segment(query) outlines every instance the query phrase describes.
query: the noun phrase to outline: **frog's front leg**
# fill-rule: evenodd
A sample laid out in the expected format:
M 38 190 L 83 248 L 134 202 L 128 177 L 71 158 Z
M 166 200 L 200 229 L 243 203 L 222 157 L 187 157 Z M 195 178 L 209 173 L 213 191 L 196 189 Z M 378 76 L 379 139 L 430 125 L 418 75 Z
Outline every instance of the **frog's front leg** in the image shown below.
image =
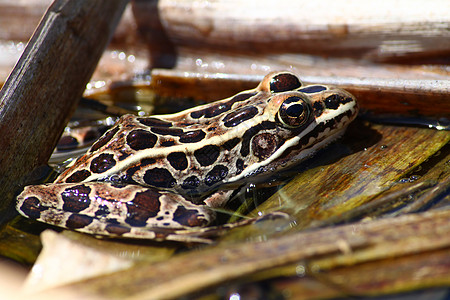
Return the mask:
M 89 182 L 85 183 L 64 183 L 27 186 L 17 198 L 17 210 L 26 217 L 54 225 L 87 233 L 99 235 L 154 239 L 166 239 L 173 232 L 193 227 L 201 227 L 209 225 L 215 218 L 214 212 L 204 206 L 194 204 L 177 194 L 135 185 L 121 185 L 105 182 Z

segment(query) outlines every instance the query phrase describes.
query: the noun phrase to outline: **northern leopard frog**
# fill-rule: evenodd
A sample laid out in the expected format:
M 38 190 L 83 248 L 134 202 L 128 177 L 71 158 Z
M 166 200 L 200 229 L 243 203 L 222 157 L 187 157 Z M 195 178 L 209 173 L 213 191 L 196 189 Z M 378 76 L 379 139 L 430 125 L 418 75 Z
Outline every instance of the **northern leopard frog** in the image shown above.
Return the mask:
M 24 216 L 51 224 L 75 230 L 98 235 L 155 239 L 187 240 L 176 233 L 192 227 L 206 226 L 212 222 L 215 216 L 213 211 L 207 207 L 223 207 L 234 192 L 232 188 L 259 177 L 269 175 L 303 160 L 341 135 L 349 123 L 355 118 L 358 109 L 354 97 L 344 90 L 324 85 L 303 85 L 297 76 L 288 71 L 268 74 L 255 89 L 245 91 L 227 99 L 189 109 L 175 114 L 144 117 L 125 115 L 93 145 L 87 153 L 76 160 L 52 183 L 25 187 L 24 191 L 18 196 L 17 209 Z

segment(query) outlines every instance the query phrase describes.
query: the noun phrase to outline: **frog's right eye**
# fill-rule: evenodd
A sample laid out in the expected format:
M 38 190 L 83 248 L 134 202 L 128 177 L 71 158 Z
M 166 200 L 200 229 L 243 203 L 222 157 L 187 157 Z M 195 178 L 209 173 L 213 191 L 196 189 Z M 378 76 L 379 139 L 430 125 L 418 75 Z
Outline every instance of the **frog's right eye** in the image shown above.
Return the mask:
M 310 119 L 311 115 L 311 108 L 308 102 L 303 99 L 299 96 L 289 96 L 284 100 L 279 109 L 278 114 L 278 118 L 280 122 L 284 127 L 291 128 L 295 128 L 300 127 L 308 123 Z

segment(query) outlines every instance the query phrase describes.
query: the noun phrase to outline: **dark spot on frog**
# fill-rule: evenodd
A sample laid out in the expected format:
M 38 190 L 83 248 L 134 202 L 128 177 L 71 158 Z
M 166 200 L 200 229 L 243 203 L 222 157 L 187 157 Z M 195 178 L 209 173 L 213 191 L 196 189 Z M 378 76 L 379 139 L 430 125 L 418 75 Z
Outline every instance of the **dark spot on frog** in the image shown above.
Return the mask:
M 313 104 L 314 115 L 315 117 L 319 117 L 323 112 L 324 108 L 321 102 L 318 101 Z
M 203 214 L 198 214 L 200 213 L 196 210 L 192 209 L 187 209 L 183 206 L 178 206 L 176 210 L 173 215 L 173 220 L 178 223 L 184 226 L 193 227 L 204 226 L 208 223 Z
M 91 175 L 91 172 L 87 170 L 80 170 L 75 172 L 71 175 L 64 181 L 67 183 L 73 183 L 80 182 L 87 178 Z
M 325 99 L 324 104 L 325 102 L 325 107 L 329 109 L 333 109 L 334 110 L 338 108 L 343 100 L 343 99 L 340 95 L 334 94 Z
M 157 187 L 165 188 L 169 188 L 173 187 L 176 183 L 176 181 L 168 170 L 163 168 L 154 168 L 146 171 L 143 178 L 145 182 L 149 185 Z
M 108 219 L 108 223 L 111 224 L 121 224 L 118 220 L 117 218 L 113 218 L 109 217 Z
M 145 158 L 143 159 L 142 159 L 140 163 L 140 167 L 142 167 L 154 164 L 156 163 L 156 160 L 152 158 Z
M 205 179 L 205 183 L 207 186 L 211 186 L 223 180 L 228 174 L 228 169 L 226 166 L 220 165 L 215 165 L 213 169 L 206 174 Z
M 66 188 L 61 194 L 62 199 L 64 203 L 62 209 L 63 211 L 79 213 L 81 211 L 89 207 L 91 202 L 89 195 L 91 191 L 91 188 L 85 185 L 81 184 L 82 185 L 78 185 Z
M 121 154 L 118 158 L 119 161 L 122 161 L 131 155 L 131 153 L 127 153 L 120 151 Z
M 193 143 L 198 142 L 205 138 L 206 134 L 201 130 L 196 130 L 192 131 L 186 132 L 181 135 L 180 136 L 179 142 L 184 143 Z
M 20 212 L 21 211 L 30 218 L 32 219 L 36 219 L 40 218 L 41 213 L 46 210 L 50 208 L 49 207 L 42 205 L 40 200 L 36 197 L 32 196 L 33 197 L 26 197 L 20 208 Z
M 136 119 L 142 124 L 151 127 L 171 127 L 172 125 L 172 123 L 167 121 L 162 120 L 152 117 L 146 117 L 144 118 L 140 118 Z
M 270 91 L 274 92 L 275 93 L 289 91 L 300 88 L 302 84 L 301 83 L 297 76 L 294 75 L 290 73 L 281 73 L 272 77 L 270 81 Z
M 65 224 L 66 227 L 72 229 L 77 229 L 82 228 L 92 223 L 92 222 L 94 218 L 86 215 L 78 214 L 72 214 L 67 220 Z
M 268 158 L 277 148 L 277 140 L 274 134 L 266 133 L 262 133 L 255 136 L 252 141 L 252 148 L 253 154 L 261 160 Z
M 298 90 L 299 92 L 308 93 L 315 93 L 320 92 L 327 89 L 325 86 L 313 85 L 314 86 L 309 86 L 302 88 Z
M 131 229 L 122 225 L 116 224 L 108 224 L 105 228 L 106 231 L 111 234 L 116 235 L 122 235 L 126 233 L 130 232 Z
M 201 166 L 208 166 L 214 163 L 218 158 L 220 154 L 220 149 L 218 146 L 212 145 L 207 145 L 195 151 L 194 152 L 194 156 Z
M 98 217 L 104 217 L 110 214 L 110 210 L 108 206 L 106 205 L 99 205 L 98 209 L 95 212 L 95 216 Z
M 108 143 L 114 136 L 119 130 L 119 128 L 120 127 L 116 126 L 114 127 L 108 131 L 93 144 L 89 151 L 89 152 L 93 152 L 97 150 Z
M 96 157 L 92 160 L 90 166 L 90 170 L 95 173 L 102 173 L 110 169 L 114 166 L 115 166 L 116 162 L 114 159 L 114 155 L 112 154 L 106 153 L 102 153 Z
M 223 144 L 222 145 L 222 146 L 225 150 L 230 151 L 240 142 L 240 138 L 234 138 L 232 139 L 227 141 Z
M 181 171 L 186 169 L 188 167 L 188 163 L 187 158 L 185 153 L 181 152 L 171 152 L 167 157 L 167 159 L 172 167 L 177 170 Z
M 258 110 L 256 107 L 252 106 L 248 106 L 246 107 L 242 107 L 230 113 L 224 117 L 223 121 L 225 126 L 228 127 L 234 127 L 238 125 L 243 122 L 252 118 L 258 114 Z
M 240 150 L 241 156 L 245 157 L 249 154 L 250 148 L 250 142 L 252 138 L 253 137 L 260 131 L 269 129 L 273 129 L 276 128 L 276 124 L 274 122 L 264 121 L 263 122 L 252 127 L 247 130 L 246 131 L 243 135 L 242 141 L 242 145 Z
M 129 225 L 138 227 L 142 227 L 146 225 L 148 219 L 157 216 L 158 212 L 160 211 L 161 203 L 159 199 L 162 195 L 160 193 L 152 189 L 147 189 L 146 191 L 137 193 L 134 199 L 126 203 L 127 209 L 127 217 L 125 221 Z
M 236 175 L 239 175 L 243 171 L 245 167 L 244 165 L 244 161 L 242 159 L 238 158 L 236 162 Z
M 181 186 L 184 189 L 193 189 L 197 188 L 200 184 L 200 180 L 198 177 L 194 176 L 189 176 L 191 177 L 187 177 L 183 182 Z
M 354 99 L 350 97 L 347 97 L 343 99 L 341 103 L 344 104 L 354 101 Z
M 179 136 L 183 134 L 183 130 L 180 128 L 173 128 L 157 127 L 153 127 L 150 129 L 153 133 L 161 135 L 178 136 Z
M 136 150 L 136 151 L 146 149 L 153 148 L 157 141 L 157 136 L 146 130 L 141 129 L 137 129 L 130 132 L 127 136 L 126 140 L 131 149 Z

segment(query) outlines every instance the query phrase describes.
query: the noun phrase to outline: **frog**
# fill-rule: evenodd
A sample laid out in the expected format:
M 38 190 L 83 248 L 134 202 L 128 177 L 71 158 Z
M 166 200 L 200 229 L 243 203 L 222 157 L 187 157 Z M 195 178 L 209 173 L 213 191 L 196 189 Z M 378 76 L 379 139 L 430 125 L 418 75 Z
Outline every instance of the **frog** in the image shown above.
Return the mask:
M 189 233 L 193 228 L 207 231 L 216 218 L 215 208 L 225 207 L 247 183 L 257 181 L 298 164 L 340 137 L 358 114 L 358 105 L 354 96 L 341 88 L 320 84 L 304 84 L 297 75 L 289 71 L 280 71 L 267 74 L 256 88 L 240 92 L 232 97 L 191 108 L 177 113 L 162 115 L 139 116 L 130 114 L 124 115 L 94 143 L 86 153 L 75 160 L 51 183 L 26 186 L 18 196 L 16 207 L 19 213 L 28 218 L 64 228 L 98 236 L 159 240 L 196 241 Z

